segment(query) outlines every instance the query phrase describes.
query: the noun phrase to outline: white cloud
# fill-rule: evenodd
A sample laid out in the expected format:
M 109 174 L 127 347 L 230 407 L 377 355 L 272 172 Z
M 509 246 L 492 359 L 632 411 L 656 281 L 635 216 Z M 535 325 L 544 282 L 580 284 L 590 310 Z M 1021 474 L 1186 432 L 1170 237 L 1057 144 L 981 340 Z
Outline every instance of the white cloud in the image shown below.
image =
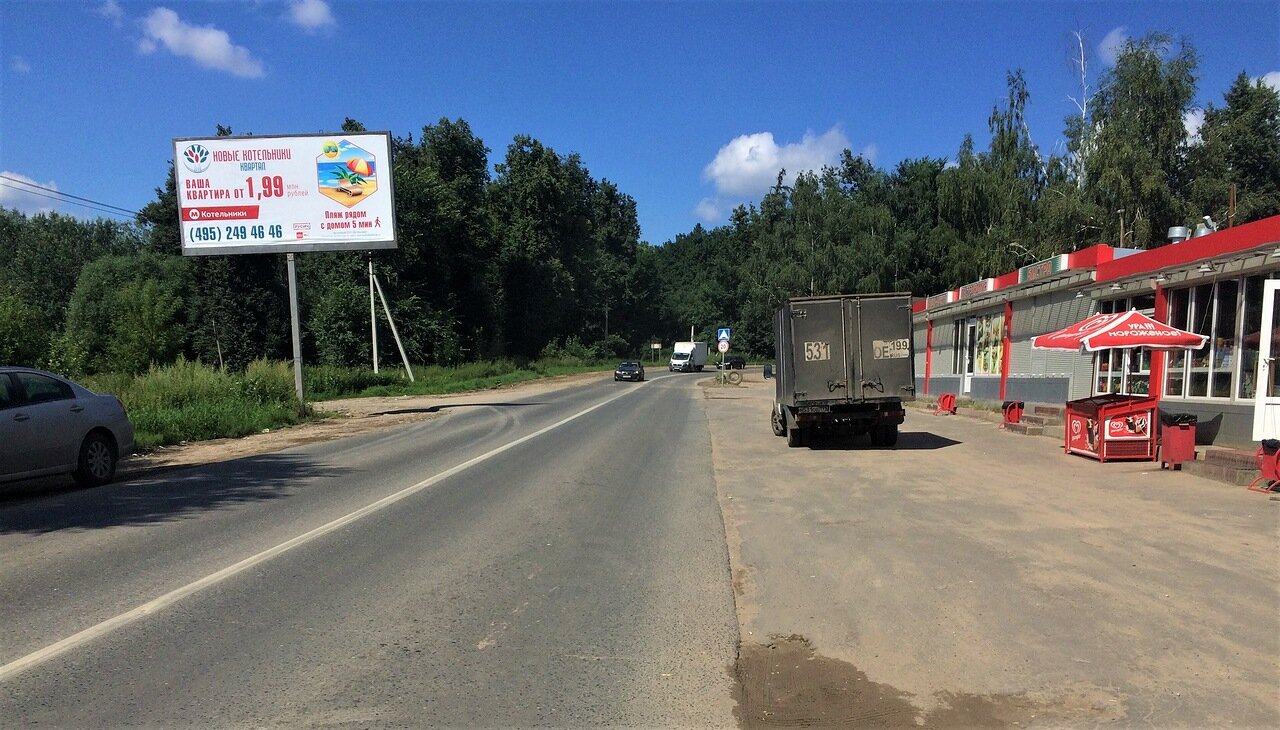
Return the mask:
M 139 49 L 144 53 L 153 53 L 161 44 L 176 56 L 189 58 L 207 68 L 229 72 L 240 77 L 257 78 L 264 75 L 262 63 L 251 55 L 248 49 L 233 44 L 227 33 L 211 26 L 202 27 L 190 25 L 182 21 L 175 12 L 167 8 L 160 7 L 151 11 L 143 21 L 145 37 L 139 42 Z
M 1199 136 L 1199 131 L 1204 121 L 1204 110 L 1200 109 L 1190 109 L 1184 113 L 1183 118 L 1184 127 L 1187 133 L 1188 140 L 1193 142 L 1198 140 Z
M 786 169 L 786 180 L 791 181 L 800 172 L 818 170 L 827 165 L 833 166 L 838 163 L 841 153 L 849 147 L 849 141 L 837 126 L 819 136 L 805 134 L 801 142 L 782 145 L 776 143 L 772 133 L 764 132 L 739 136 L 720 149 L 713 160 L 703 170 L 703 180 L 714 184 L 718 194 L 753 198 L 762 195 L 775 184 L 779 170 Z
M 718 200 L 711 198 L 704 198 L 698 203 L 693 212 L 696 217 L 706 223 L 713 223 L 720 220 L 723 214 Z
M 1280 93 L 1280 71 L 1272 71 L 1259 78 L 1262 83 L 1270 87 Z
M 290 18 L 292 22 L 307 32 L 313 32 L 337 25 L 326 0 L 294 0 L 290 6 Z
M 32 68 L 28 62 L 24 59 L 22 57 L 14 56 L 11 61 L 10 67 L 15 73 L 22 74 L 28 74 L 31 72 Z
M 124 11 L 116 0 L 107 0 L 97 10 L 98 14 L 112 21 L 113 25 L 118 28 L 122 27 L 124 19 Z
M 29 186 L 37 186 L 56 191 L 57 187 L 55 182 L 40 183 L 29 177 L 13 171 L 0 171 L 0 207 L 11 208 L 28 215 L 51 212 L 57 208 L 57 201 L 45 196 L 53 194 L 46 191 L 36 190 Z
M 1110 31 L 1098 45 L 1097 52 L 1101 60 L 1108 66 L 1114 65 L 1125 43 L 1129 40 L 1125 26 L 1119 26 Z

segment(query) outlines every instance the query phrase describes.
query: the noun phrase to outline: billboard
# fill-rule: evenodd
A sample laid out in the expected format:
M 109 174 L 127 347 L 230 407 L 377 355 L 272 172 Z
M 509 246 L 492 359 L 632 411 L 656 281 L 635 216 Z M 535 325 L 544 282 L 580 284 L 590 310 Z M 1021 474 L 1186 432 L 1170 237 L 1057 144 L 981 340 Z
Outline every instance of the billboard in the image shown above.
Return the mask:
M 174 169 L 184 255 L 302 252 L 396 248 L 389 132 L 294 136 L 254 136 L 174 139 Z

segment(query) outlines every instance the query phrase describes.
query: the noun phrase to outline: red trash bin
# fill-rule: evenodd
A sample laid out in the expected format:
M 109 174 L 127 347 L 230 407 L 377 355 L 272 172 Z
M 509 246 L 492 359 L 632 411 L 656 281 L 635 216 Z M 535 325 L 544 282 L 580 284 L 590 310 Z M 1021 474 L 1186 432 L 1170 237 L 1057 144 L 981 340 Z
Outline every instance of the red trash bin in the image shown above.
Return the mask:
M 1171 468 L 1181 469 L 1181 463 L 1195 460 L 1195 447 L 1196 429 L 1194 424 L 1184 423 L 1169 425 L 1163 425 L 1161 431 L 1161 442 L 1160 451 L 1161 469 L 1167 465 Z

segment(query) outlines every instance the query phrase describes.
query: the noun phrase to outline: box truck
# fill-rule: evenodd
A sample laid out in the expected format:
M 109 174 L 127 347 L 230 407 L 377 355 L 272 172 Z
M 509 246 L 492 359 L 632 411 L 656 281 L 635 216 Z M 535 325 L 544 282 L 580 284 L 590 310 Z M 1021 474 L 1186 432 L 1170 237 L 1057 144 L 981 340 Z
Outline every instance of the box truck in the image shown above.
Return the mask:
M 812 433 L 823 432 L 855 437 L 869 432 L 873 446 L 894 446 L 898 437 L 898 426 L 905 420 L 904 402 L 915 398 L 911 297 L 907 292 L 792 298 L 775 313 L 776 356 L 775 399 L 771 423 L 775 435 L 787 437 L 789 447 L 808 445 Z
M 706 342 L 676 342 L 669 363 L 669 371 L 701 372 L 708 359 L 708 347 Z

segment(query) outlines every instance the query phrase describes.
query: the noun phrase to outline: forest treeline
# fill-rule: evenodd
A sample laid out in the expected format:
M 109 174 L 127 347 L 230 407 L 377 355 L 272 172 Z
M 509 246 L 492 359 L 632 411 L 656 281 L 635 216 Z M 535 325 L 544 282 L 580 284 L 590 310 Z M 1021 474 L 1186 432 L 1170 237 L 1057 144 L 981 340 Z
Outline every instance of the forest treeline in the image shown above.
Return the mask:
M 1280 94 L 1242 71 L 1191 136 L 1184 121 L 1197 94 L 1197 53 L 1188 41 L 1155 34 L 1128 43 L 1094 88 L 1082 87 L 1077 113 L 1065 119 L 1062 148 L 1048 155 L 1033 143 L 1025 112 L 1032 97 L 1020 70 L 1007 74 L 1007 95 L 991 109 L 984 148 L 966 135 L 952 160 L 918 157 L 884 170 L 847 151 L 837 166 L 792 177 L 780 170 L 774 187 L 756 204 L 738 207 L 724 226 L 694 229 L 658 246 L 641 240 L 635 200 L 606 179 L 595 179 L 578 154 L 561 154 L 527 135 L 514 138 L 499 162 L 464 120 L 445 119 L 392 142 L 397 250 L 298 255 L 304 360 L 329 366 L 370 363 L 368 257 L 372 258 L 411 362 L 448 365 L 497 358 L 528 359 L 567 352 L 602 357 L 638 356 L 652 342 L 711 336 L 717 326 L 735 327 L 734 349 L 764 357 L 772 352 L 771 317 L 778 304 L 790 296 L 844 292 L 906 291 L 925 296 L 1101 241 L 1134 249 L 1161 246 L 1169 226 L 1193 225 L 1207 215 L 1223 226 L 1280 214 Z M 67 373 L 134 372 L 184 358 L 238 370 L 254 360 L 291 358 L 285 258 L 276 254 L 182 258 L 172 169 L 134 222 L 0 211 L 0 362 L 36 365 Z M 379 344 L 384 362 L 399 358 L 383 321 Z M 347 118 L 342 132 L 365 131 L 360 122 Z

